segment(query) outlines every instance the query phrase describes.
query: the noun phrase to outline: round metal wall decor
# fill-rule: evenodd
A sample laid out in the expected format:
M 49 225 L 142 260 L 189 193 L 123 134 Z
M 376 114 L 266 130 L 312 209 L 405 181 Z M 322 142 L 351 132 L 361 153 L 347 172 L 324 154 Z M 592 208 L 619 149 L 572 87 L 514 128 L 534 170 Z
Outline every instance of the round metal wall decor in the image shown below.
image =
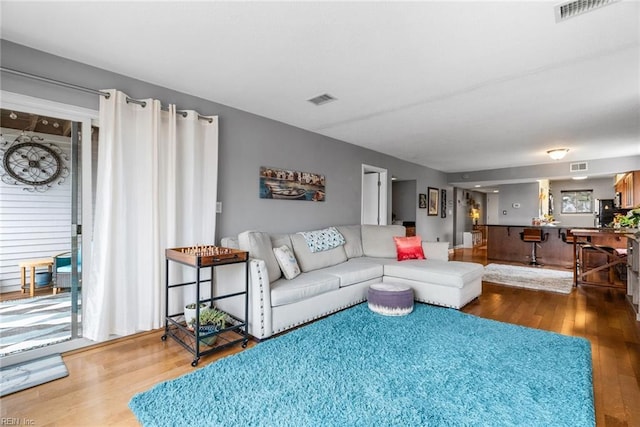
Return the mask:
M 52 143 L 46 143 L 43 138 L 35 136 L 20 135 L 11 144 L 3 143 L 9 147 L 0 147 L 3 169 L 1 179 L 5 184 L 16 185 L 24 184 L 28 186 L 24 190 L 45 192 L 55 183 L 62 184 L 69 175 L 69 170 L 67 166 L 68 157 L 59 147 Z

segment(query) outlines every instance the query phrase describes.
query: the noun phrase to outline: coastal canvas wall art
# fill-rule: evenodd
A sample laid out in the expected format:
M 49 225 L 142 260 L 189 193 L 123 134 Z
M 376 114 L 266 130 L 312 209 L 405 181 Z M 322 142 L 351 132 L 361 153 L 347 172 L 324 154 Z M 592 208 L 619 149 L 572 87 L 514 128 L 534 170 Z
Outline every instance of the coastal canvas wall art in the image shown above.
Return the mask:
M 298 200 L 322 202 L 325 201 L 325 176 L 321 174 L 269 167 L 262 166 L 260 169 L 260 198 L 269 199 L 292 200 Z

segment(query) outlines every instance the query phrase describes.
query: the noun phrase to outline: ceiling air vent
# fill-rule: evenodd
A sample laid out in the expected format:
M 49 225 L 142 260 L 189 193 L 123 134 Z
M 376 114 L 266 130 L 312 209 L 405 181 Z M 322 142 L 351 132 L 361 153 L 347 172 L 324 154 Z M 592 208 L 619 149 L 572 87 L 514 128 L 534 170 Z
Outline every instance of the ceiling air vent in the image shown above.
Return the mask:
M 310 99 L 308 99 L 308 102 L 310 102 L 318 106 L 331 102 L 336 100 L 337 98 L 325 93 L 325 94 L 320 95 Z
M 583 172 L 588 170 L 588 166 L 586 162 L 582 162 L 578 163 L 571 163 L 570 166 L 570 172 Z
M 565 2 L 555 6 L 555 12 L 556 22 L 561 22 L 571 18 L 620 1 L 621 0 L 573 0 L 575 1 Z

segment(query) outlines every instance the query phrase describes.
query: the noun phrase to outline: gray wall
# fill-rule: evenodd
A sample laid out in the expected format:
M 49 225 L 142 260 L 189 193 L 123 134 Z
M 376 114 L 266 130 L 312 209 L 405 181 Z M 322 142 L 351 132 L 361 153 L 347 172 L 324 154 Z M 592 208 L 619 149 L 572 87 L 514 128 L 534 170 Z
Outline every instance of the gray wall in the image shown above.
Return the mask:
M 417 188 L 446 188 L 446 174 L 388 156 L 216 103 L 59 57 L 2 40 L 0 48 L 2 66 L 90 88 L 103 89 L 116 88 L 135 98 L 157 98 L 164 104 L 175 103 L 179 109 L 193 109 L 205 115 L 218 115 L 220 124 L 218 201 L 222 202 L 222 211 L 217 220 L 217 239 L 249 229 L 257 229 L 275 232 L 306 230 L 333 224 L 360 224 L 361 182 L 361 164 L 366 164 L 387 169 L 389 177 L 393 175 L 404 180 L 416 180 Z M 258 174 L 260 166 L 280 167 L 324 174 L 326 178 L 326 202 L 321 203 L 258 199 Z M 98 110 L 98 96 L 3 73 L 2 90 Z M 416 213 L 417 233 L 427 240 L 451 241 L 453 225 L 451 218 L 430 217 Z M 388 222 L 392 221 L 390 205 Z
M 535 183 L 517 184 L 503 185 L 499 187 L 499 215 L 501 225 L 530 225 L 532 222 L 532 218 L 539 216 L 539 211 L 538 196 L 539 186 L 537 182 Z M 520 204 L 519 208 L 512 207 L 514 203 Z M 506 211 L 506 215 L 503 215 L 503 211 Z
M 554 218 L 561 223 L 562 226 L 585 227 L 593 227 L 595 218 L 594 214 L 561 214 L 561 191 L 582 190 L 593 190 L 593 199 L 613 199 L 615 195 L 614 182 L 614 178 L 601 178 L 599 179 L 589 179 L 578 181 L 574 180 L 550 181 L 550 191 L 554 198 Z M 598 209 L 594 204 L 594 211 Z
M 507 184 L 499 186 L 499 201 L 498 224 L 505 225 L 529 225 L 533 217 L 538 217 L 538 183 L 530 183 L 526 184 Z M 583 180 L 549 180 L 550 191 L 554 199 L 554 219 L 560 222 L 560 226 L 573 227 L 594 227 L 594 214 L 561 214 L 561 192 L 565 190 L 577 190 L 582 189 L 593 190 L 593 199 L 613 199 L 615 194 L 613 178 L 595 178 Z M 520 208 L 514 208 L 512 203 L 520 203 Z M 507 211 L 507 215 L 502 214 L 503 209 Z
M 395 216 L 395 221 L 416 221 L 416 205 L 418 202 L 417 197 L 417 184 L 415 180 L 411 180 L 407 181 L 394 181 L 392 185 L 392 212 Z
M 602 176 L 631 171 L 640 170 L 640 154 L 632 154 L 628 156 L 615 158 L 586 160 L 589 168 L 586 172 L 570 173 L 570 163 L 576 162 L 557 162 L 527 166 L 486 170 L 450 173 L 447 178 L 451 185 L 462 185 L 475 182 L 502 183 L 510 181 L 530 182 L 539 179 L 560 180 L 569 178 L 576 175 Z

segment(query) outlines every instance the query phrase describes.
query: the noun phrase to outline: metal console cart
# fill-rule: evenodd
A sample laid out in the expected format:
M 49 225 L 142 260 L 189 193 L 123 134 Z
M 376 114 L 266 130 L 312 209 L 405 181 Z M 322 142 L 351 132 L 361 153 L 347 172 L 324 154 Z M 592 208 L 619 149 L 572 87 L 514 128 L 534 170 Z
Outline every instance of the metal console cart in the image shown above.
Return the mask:
M 211 245 L 198 245 L 191 247 L 170 248 L 165 250 L 166 265 L 165 282 L 165 333 L 161 338 L 164 342 L 169 335 L 195 356 L 191 365 L 196 367 L 201 356 L 241 342 L 244 349 L 248 342 L 248 252 L 239 250 Z M 228 315 L 229 321 L 225 327 L 214 332 L 203 332 L 200 327 L 200 303 L 209 303 L 212 307 L 215 301 L 235 297 L 244 297 L 244 319 Z M 222 265 L 245 263 L 245 279 L 244 289 L 236 292 L 215 296 L 215 268 Z M 172 288 L 196 285 L 196 309 L 195 324 L 193 328 L 188 327 L 183 312 L 169 314 L 169 290 Z M 176 262 L 196 269 L 196 281 L 169 284 L 169 270 L 170 262 Z M 200 284 L 209 282 L 211 287 L 210 298 L 201 299 L 200 290 Z M 204 267 L 211 270 L 211 278 L 202 280 L 201 271 Z M 215 346 L 210 346 L 204 342 L 211 339 L 215 340 Z

